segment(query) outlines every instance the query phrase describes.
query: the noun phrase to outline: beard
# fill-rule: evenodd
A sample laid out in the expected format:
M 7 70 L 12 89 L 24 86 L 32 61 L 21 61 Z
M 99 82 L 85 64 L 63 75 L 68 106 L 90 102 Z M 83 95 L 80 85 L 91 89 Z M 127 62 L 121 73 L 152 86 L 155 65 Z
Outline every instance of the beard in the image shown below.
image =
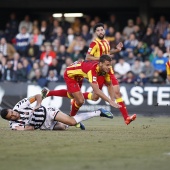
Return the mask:
M 98 38 L 102 40 L 103 38 L 104 40 L 104 35 L 99 35 Z

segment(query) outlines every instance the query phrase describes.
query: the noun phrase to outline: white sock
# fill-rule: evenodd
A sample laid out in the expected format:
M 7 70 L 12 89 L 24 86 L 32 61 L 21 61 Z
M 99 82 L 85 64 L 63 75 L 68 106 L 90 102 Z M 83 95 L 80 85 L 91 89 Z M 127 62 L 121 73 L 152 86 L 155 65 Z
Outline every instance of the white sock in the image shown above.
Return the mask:
M 80 113 L 74 116 L 73 117 L 77 123 L 78 123 L 84 120 L 91 119 L 89 118 L 100 116 L 101 112 L 102 111 L 98 110 L 97 111 L 82 113 Z

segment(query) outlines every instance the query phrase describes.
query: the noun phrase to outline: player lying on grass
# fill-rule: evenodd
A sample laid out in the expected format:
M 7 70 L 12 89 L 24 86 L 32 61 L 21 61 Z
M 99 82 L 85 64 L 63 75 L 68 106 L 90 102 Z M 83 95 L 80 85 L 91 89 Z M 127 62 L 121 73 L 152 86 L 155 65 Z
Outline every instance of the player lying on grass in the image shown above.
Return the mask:
M 101 108 L 101 109 L 91 112 L 84 113 L 78 114 L 72 117 L 69 116 L 58 109 L 51 107 L 45 107 L 41 105 L 42 100 L 42 96 L 38 94 L 29 98 L 25 98 L 20 101 L 15 105 L 13 109 L 2 109 L 0 113 L 2 118 L 10 121 L 10 128 L 13 130 L 33 130 L 37 129 L 46 130 L 65 130 L 68 126 L 75 126 L 79 125 L 82 130 L 85 130 L 83 126 L 83 124 L 79 124 L 80 121 L 86 120 L 90 118 L 98 116 L 110 118 L 112 119 L 113 118 L 113 114 L 112 113 Z M 35 102 L 36 101 L 37 102 L 35 107 L 32 107 L 30 104 Z

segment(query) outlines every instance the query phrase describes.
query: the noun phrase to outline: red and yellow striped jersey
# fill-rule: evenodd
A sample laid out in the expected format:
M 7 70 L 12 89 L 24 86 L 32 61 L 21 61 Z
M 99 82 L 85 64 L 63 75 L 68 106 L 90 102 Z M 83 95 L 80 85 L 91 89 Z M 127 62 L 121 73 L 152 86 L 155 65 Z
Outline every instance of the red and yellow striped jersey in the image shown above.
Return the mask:
M 90 45 L 87 53 L 97 58 L 98 58 L 103 55 L 105 54 L 109 55 L 110 53 L 110 47 L 109 42 L 105 39 L 101 40 L 98 38 L 96 38 Z
M 166 63 L 166 67 L 167 75 L 170 75 L 170 60 Z
M 66 69 L 66 73 L 69 78 L 72 78 L 78 80 L 85 78 L 89 80 L 90 83 L 94 83 L 97 84 L 97 77 L 102 74 L 105 78 L 106 81 L 109 82 L 111 81 L 110 75 L 113 74 L 112 68 L 109 73 L 102 73 L 99 71 L 99 67 L 98 63 L 100 62 L 96 61 L 91 61 L 87 60 L 89 61 L 77 62 L 77 61 L 72 64 L 68 67 Z

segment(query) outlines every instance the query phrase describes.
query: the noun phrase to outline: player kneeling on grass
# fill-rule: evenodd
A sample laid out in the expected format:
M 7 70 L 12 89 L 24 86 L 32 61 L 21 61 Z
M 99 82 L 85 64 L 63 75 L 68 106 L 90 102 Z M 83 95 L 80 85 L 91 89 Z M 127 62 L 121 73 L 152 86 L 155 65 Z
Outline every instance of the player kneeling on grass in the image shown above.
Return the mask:
M 82 113 L 76 115 L 72 117 L 69 116 L 58 109 L 51 107 L 45 107 L 41 105 L 42 99 L 42 95 L 38 94 L 34 96 L 29 98 L 25 98 L 20 101 L 15 105 L 13 109 L 2 109 L 0 113 L 2 118 L 10 121 L 10 128 L 13 130 L 33 130 L 37 129 L 46 130 L 65 130 L 68 126 L 77 126 L 81 128 L 82 130 L 86 130 L 83 124 L 79 124 L 81 121 L 86 120 L 90 118 L 98 116 L 110 118 L 112 119 L 113 118 L 113 114 L 112 113 L 101 108 L 101 109 L 92 112 Z M 37 102 L 35 107 L 32 107 L 30 104 L 36 101 Z

